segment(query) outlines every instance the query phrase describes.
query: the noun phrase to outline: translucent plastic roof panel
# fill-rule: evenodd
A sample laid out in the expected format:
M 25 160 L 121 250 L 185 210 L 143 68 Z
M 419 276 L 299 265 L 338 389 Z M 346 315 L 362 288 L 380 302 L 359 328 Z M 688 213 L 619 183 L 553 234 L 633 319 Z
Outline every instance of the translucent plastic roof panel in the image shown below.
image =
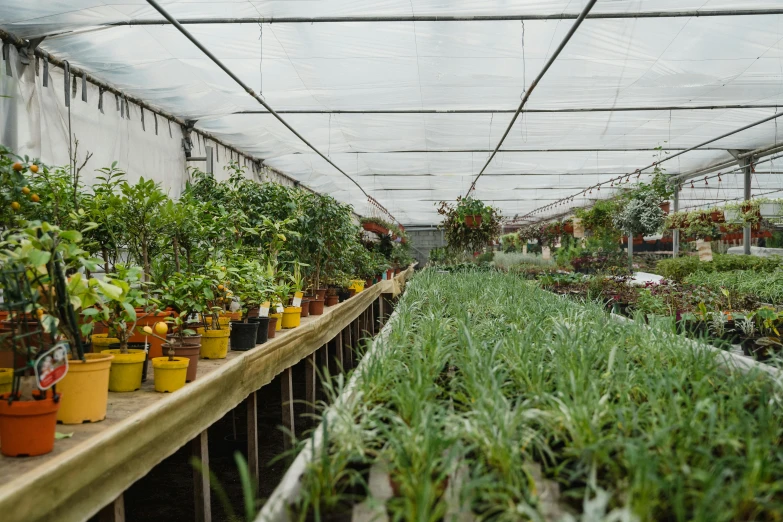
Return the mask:
M 201 23 L 186 26 L 210 50 L 279 112 L 287 121 L 405 224 L 437 223 L 434 203 L 464 195 L 504 132 L 521 97 L 572 25 L 574 20 L 527 20 L 477 21 L 377 21 L 317 23 Z M 519 215 L 618 175 L 650 164 L 660 145 L 674 153 L 771 115 L 783 104 L 783 15 L 592 19 L 584 22 L 531 96 L 526 108 L 533 111 L 600 109 L 606 112 L 529 112 L 521 116 L 476 187 L 475 195 L 499 206 L 507 216 Z M 365 212 L 362 192 L 268 114 L 241 113 L 264 109 L 171 25 L 106 25 L 163 18 L 143 0 L 87 1 L 0 0 L 0 27 L 21 37 L 48 35 L 41 47 L 134 95 L 183 118 L 198 120 L 197 127 L 209 131 L 314 189 L 329 193 Z M 160 1 L 173 16 L 186 19 L 452 16 L 576 15 L 587 0 L 307 0 L 223 2 Z M 783 8 L 781 0 L 599 0 L 591 14 Z M 778 127 L 773 120 L 666 163 L 667 173 L 684 173 L 732 158 L 726 149 L 750 149 L 778 142 Z M 741 107 L 676 111 L 694 106 Z

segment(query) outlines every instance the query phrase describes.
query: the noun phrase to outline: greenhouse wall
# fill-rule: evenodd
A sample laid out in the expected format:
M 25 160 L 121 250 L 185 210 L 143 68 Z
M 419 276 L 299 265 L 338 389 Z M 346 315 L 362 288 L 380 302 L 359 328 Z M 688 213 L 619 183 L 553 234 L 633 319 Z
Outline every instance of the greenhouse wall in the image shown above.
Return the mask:
M 442 247 L 446 245 L 443 233 L 443 231 L 436 228 L 429 227 L 425 228 L 418 228 L 406 227 L 406 231 L 410 239 L 413 254 L 420 266 L 424 266 L 429 261 L 429 254 L 432 249 Z
M 72 75 L 69 90 L 71 100 L 70 123 L 74 140 L 78 168 L 92 154 L 81 173 L 83 183 L 89 186 L 95 179 L 97 169 L 108 166 L 117 161 L 118 167 L 127 172 L 129 181 L 133 182 L 142 176 L 159 182 L 172 198 L 178 196 L 187 179 L 189 167 L 206 168 L 205 161 L 186 161 L 183 145 L 183 132 L 179 124 L 129 102 L 110 92 L 104 92 L 95 84 L 86 82 L 86 103 L 83 99 L 83 79 Z M 47 86 L 43 86 L 44 72 L 43 61 L 33 58 L 28 66 L 23 64 L 15 47 L 8 46 L 9 60 L 0 61 L 0 114 L 5 115 L 0 130 L 0 142 L 20 154 L 40 159 L 51 166 L 67 165 L 69 161 L 68 127 L 69 112 L 65 102 L 64 70 L 49 64 Z M 219 179 L 228 178 L 224 169 L 231 161 L 238 161 L 254 179 L 292 185 L 293 181 L 266 167 L 258 168 L 252 159 L 232 151 L 197 132 L 192 132 L 192 157 L 205 157 L 207 145 L 214 149 L 214 174 Z M 102 110 L 98 105 L 102 96 Z

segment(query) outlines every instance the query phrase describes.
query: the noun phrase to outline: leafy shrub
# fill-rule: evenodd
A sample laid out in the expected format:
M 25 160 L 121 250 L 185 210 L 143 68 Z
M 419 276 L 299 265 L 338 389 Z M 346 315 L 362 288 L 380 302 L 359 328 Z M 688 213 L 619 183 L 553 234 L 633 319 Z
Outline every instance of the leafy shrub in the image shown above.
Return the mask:
M 769 273 L 783 266 L 783 258 L 773 257 L 764 258 L 751 256 L 719 254 L 714 254 L 712 262 L 702 262 L 695 256 L 688 256 L 671 259 L 665 259 L 658 262 L 656 266 L 657 273 L 668 279 L 682 282 L 689 276 L 697 272 L 727 272 L 737 270 L 743 270 Z

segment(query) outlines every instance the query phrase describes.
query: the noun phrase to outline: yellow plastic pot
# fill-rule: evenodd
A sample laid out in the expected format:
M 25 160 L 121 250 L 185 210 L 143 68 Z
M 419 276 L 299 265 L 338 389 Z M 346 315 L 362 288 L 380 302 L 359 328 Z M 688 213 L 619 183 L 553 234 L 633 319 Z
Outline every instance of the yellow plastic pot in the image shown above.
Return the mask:
M 12 389 L 13 379 L 13 368 L 0 368 L 0 395 L 7 393 L 11 393 Z
M 186 383 L 187 369 L 190 362 L 188 358 L 182 357 L 174 357 L 174 360 L 169 360 L 169 357 L 152 358 L 154 373 L 154 382 L 155 390 L 162 393 L 169 392 L 173 392 L 183 387 Z
M 226 327 L 231 323 L 229 322 L 233 319 L 229 316 L 219 316 L 218 321 L 218 323 L 221 328 L 225 326 Z M 205 317 L 205 321 L 207 325 L 211 325 L 212 323 L 212 317 L 208 315 L 208 316 Z
M 363 280 L 351 280 L 351 286 L 350 284 L 349 289 L 351 288 L 355 289 L 356 293 L 359 293 L 363 291 L 365 287 L 365 281 Z
M 106 416 L 111 366 L 114 355 L 103 353 L 86 353 L 84 361 L 77 359 L 70 359 L 68 373 L 57 385 L 57 391 L 63 393 L 56 419 L 64 424 L 81 424 L 85 422 L 96 422 L 104 420 Z
M 283 314 L 281 313 L 273 313 L 275 314 L 270 314 L 269 317 L 271 318 L 273 317 L 277 319 L 275 330 L 279 332 L 282 328 L 282 322 Z
M 282 328 L 287 329 L 294 328 L 299 326 L 301 321 L 301 315 L 302 307 L 285 307 L 282 316 Z
M 230 333 L 230 329 L 226 328 L 218 330 L 206 330 L 200 327 L 197 332 L 202 335 L 200 353 L 200 357 L 204 359 L 222 359 L 227 357 L 228 347 Z
M 109 349 L 110 344 L 120 343 L 120 340 L 118 338 L 114 338 L 108 337 L 107 332 L 102 334 L 93 334 L 91 337 L 92 348 L 92 352 L 96 354 L 100 354 L 104 350 Z
M 114 355 L 111 365 L 108 389 L 113 392 L 131 392 L 140 389 L 141 385 L 142 373 L 143 365 L 147 355 L 144 350 L 136 349 L 129 349 L 127 354 L 122 354 L 120 349 L 108 349 L 101 352 L 103 354 L 109 354 Z

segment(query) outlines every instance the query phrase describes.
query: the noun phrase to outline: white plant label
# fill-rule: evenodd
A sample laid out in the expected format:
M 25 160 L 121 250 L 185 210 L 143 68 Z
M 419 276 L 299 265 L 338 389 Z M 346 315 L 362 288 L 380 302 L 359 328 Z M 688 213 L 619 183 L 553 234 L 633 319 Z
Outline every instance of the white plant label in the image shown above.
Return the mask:
M 542 259 L 547 260 L 551 259 L 551 251 L 549 247 L 542 247 Z
M 294 297 L 292 303 L 293 301 L 293 307 L 301 307 L 302 302 L 302 298 L 300 297 Z
M 284 312 L 284 308 L 283 308 L 282 304 L 277 304 L 276 307 L 276 312 L 277 314 L 281 314 Z
M 34 371 L 38 388 L 42 390 L 47 390 L 64 378 L 68 370 L 68 358 L 67 353 L 70 346 L 64 342 L 60 342 L 37 358 L 34 364 Z
M 270 310 L 269 306 L 265 306 L 264 308 L 263 306 L 259 308 L 259 317 L 268 317 L 269 315 L 269 310 Z

